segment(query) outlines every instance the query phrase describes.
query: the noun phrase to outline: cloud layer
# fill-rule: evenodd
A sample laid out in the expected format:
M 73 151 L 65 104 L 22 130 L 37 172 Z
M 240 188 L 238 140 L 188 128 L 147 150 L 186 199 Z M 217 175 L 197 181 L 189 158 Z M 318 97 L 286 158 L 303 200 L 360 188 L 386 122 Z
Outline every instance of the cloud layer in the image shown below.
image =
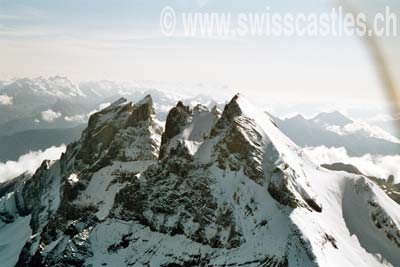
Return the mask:
M 400 181 L 400 155 L 392 156 L 380 156 L 367 154 L 362 157 L 350 157 L 347 153 L 346 148 L 330 148 L 323 146 L 319 147 L 311 148 L 304 148 L 305 153 L 309 155 L 313 161 L 319 165 L 324 164 L 330 164 L 340 162 L 353 165 L 366 175 L 373 176 L 380 178 L 388 178 L 389 175 L 395 175 L 395 180 L 398 184 Z
M 42 112 L 41 113 L 42 120 L 49 122 L 51 122 L 58 118 L 62 116 L 63 115 L 59 112 L 56 112 L 50 109 L 47 110 Z
M 57 160 L 66 149 L 66 145 L 62 145 L 58 147 L 51 147 L 43 151 L 40 150 L 28 153 L 19 157 L 18 161 L 8 161 L 5 163 L 0 163 L 0 183 L 15 177 L 25 172 L 34 173 L 44 160 L 48 159 L 49 160 Z

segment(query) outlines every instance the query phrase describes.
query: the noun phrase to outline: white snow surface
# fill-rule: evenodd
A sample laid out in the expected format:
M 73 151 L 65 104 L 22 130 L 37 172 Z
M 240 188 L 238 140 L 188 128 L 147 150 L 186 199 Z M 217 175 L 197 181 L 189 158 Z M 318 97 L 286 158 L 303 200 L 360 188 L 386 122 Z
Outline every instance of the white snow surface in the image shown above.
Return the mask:
M 82 195 L 75 201 L 82 205 L 86 206 L 93 205 L 99 209 L 96 215 L 99 219 L 104 219 L 109 213 L 109 212 L 113 206 L 116 193 L 128 183 L 112 183 L 116 178 L 116 174 L 126 172 L 135 173 L 139 173 L 145 170 L 150 165 L 156 163 L 153 161 L 137 161 L 135 162 L 115 162 L 110 166 L 104 168 L 94 174 L 88 186 Z
M 184 142 L 190 153 L 194 155 L 212 129 L 220 115 L 219 116 L 220 111 L 216 109 L 210 111 L 205 107 L 201 105 L 197 105 L 194 109 L 193 114 L 191 120 L 184 128 L 181 133 L 171 139 L 167 151 L 177 146 L 179 142 Z
M 361 207 L 366 208 L 367 204 L 363 198 L 374 198 L 396 226 L 397 234 L 400 229 L 399 225 L 400 207 L 375 185 L 368 181 L 368 185 L 371 189 L 360 193 L 362 198 L 349 202 L 347 198 L 348 191 L 353 192 L 359 179 L 365 179 L 343 173 L 339 174 L 321 170 L 314 165 L 308 157 L 276 128 L 265 114 L 256 110 L 245 100 L 240 97 L 239 104 L 247 117 L 254 118 L 277 148 L 282 155 L 283 160 L 298 171 L 304 174 L 306 180 L 298 184 L 313 194 L 322 205 L 323 209 L 321 213 L 312 212 L 299 208 L 294 210 L 290 217 L 311 245 L 319 266 L 386 266 L 380 262 L 381 258 L 374 253 L 387 254 L 393 266 L 400 262 L 400 248 L 385 237 L 383 233 L 378 231 L 375 225 L 370 224 L 371 218 L 369 212 L 365 212 L 362 219 L 357 214 Z M 347 212 L 359 220 L 355 226 L 358 231 L 358 236 L 350 232 L 343 214 Z M 359 242 L 361 236 L 369 236 L 371 232 L 378 232 L 377 235 L 382 244 L 376 245 L 371 239 Z M 335 238 L 338 249 L 334 248 L 321 237 L 326 233 Z M 374 254 L 366 253 L 372 250 Z M 388 252 L 385 246 L 389 247 Z
M 29 225 L 31 219 L 31 215 L 24 217 L 18 218 L 14 223 L 6 224 L 0 221 L 0 265 L 6 267 L 10 266 L 11 267 L 17 263 L 20 252 L 28 239 L 31 235 L 31 229 Z M 0 203 L 3 202 L 3 199 L 0 199 Z

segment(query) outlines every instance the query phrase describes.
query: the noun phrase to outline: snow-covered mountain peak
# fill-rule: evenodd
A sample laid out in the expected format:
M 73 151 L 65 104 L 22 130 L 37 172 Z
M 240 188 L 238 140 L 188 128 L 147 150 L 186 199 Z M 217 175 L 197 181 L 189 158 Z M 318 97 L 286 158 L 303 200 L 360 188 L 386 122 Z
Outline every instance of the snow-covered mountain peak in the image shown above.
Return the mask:
M 139 158 L 151 160 L 158 157 L 158 152 L 162 129 L 155 117 L 153 104 L 151 96 L 147 96 L 135 104 L 128 102 L 123 97 L 106 108 L 94 114 L 90 117 L 87 129 L 83 133 L 81 141 L 82 145 L 78 158 L 82 158 L 86 162 L 93 162 L 94 159 L 106 156 L 108 160 L 117 158 L 123 161 L 133 160 Z
M 317 123 L 324 123 L 330 125 L 343 126 L 347 124 L 349 124 L 353 122 L 353 120 L 352 120 L 340 112 L 338 111 L 335 111 L 331 112 L 324 112 L 319 114 L 315 116 L 312 120 Z
M 212 128 L 220 116 L 219 111 L 215 106 L 210 112 L 207 107 L 202 105 L 196 105 L 192 110 L 189 106 L 185 106 L 180 100 L 175 107 L 171 109 L 167 117 L 165 128 L 162 138 L 161 147 L 160 158 L 164 158 L 168 155 L 171 148 L 178 146 L 183 141 L 192 155 L 193 155 L 209 134 Z
M 151 94 L 147 95 L 141 100 L 136 104 L 137 106 L 146 105 L 153 105 L 153 101 L 151 95 L 149 95 Z
M 225 107 L 223 112 L 222 117 L 229 119 L 233 118 L 233 117 L 242 115 L 242 111 L 240 106 L 239 105 L 239 99 L 241 99 L 240 95 L 238 94 L 237 93 Z
M 309 183 L 307 178 L 303 171 L 304 167 L 311 168 L 316 168 L 312 162 L 307 158 L 295 144 L 280 131 L 274 122 L 269 116 L 253 105 L 243 95 L 236 95 L 225 108 L 221 118 L 211 132 L 211 136 L 215 138 L 218 142 L 215 146 L 215 156 L 221 167 L 237 170 L 242 169 L 244 173 L 258 183 L 263 184 L 269 184 L 268 189 L 271 195 L 281 204 L 293 207 L 300 206 L 308 207 L 317 211 L 321 211 L 322 207 L 318 204 L 315 195 L 307 184 Z

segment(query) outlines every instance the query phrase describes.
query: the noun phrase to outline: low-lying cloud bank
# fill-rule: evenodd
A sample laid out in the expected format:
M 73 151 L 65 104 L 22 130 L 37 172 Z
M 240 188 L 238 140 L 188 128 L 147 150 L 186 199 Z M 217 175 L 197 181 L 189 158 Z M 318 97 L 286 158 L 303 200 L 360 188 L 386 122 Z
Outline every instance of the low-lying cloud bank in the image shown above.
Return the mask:
M 389 175 L 394 175 L 396 183 L 400 183 L 400 155 L 392 156 L 386 156 L 372 155 L 368 154 L 361 157 L 350 157 L 347 153 L 346 148 L 330 148 L 323 146 L 318 147 L 308 148 L 304 149 L 305 153 L 309 155 L 314 162 L 320 165 L 323 164 L 330 164 L 340 162 L 353 165 L 359 169 L 363 174 L 370 176 L 374 176 L 380 178 L 388 178 Z
M 101 103 L 98 108 L 98 109 L 93 110 L 86 114 L 78 114 L 71 116 L 65 116 L 64 119 L 65 121 L 72 122 L 79 122 L 83 123 L 87 121 L 91 115 L 102 110 L 110 105 L 112 103 Z
M 58 118 L 62 116 L 63 115 L 59 112 L 56 112 L 50 109 L 47 110 L 42 112 L 41 111 L 41 116 L 42 120 L 43 120 L 47 122 L 51 122 Z
M 15 177 L 25 172 L 34 173 L 44 160 L 48 159 L 49 160 L 57 160 L 66 149 L 66 145 L 62 145 L 58 147 L 51 147 L 43 151 L 39 150 L 40 151 L 33 151 L 19 157 L 18 161 L 8 161 L 4 163 L 0 163 L 0 183 Z

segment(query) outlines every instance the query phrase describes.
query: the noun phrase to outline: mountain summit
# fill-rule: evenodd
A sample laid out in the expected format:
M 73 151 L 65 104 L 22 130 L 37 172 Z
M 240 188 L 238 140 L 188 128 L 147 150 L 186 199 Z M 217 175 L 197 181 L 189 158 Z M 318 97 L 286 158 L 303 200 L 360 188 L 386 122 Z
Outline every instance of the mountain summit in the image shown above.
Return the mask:
M 45 161 L 32 177 L 22 176 L 0 187 L 0 260 L 4 266 L 252 266 L 395 266 L 400 260 L 400 207 L 366 177 L 342 172 L 333 172 L 318 167 L 287 137 L 282 133 L 268 115 L 254 107 L 242 95 L 237 95 L 221 110 L 198 105 L 192 109 L 180 102 L 169 112 L 164 131 L 155 117 L 152 98 L 148 96 L 135 104 L 121 99 L 91 116 L 87 127 L 78 141 L 69 145 L 64 155 L 56 162 Z

